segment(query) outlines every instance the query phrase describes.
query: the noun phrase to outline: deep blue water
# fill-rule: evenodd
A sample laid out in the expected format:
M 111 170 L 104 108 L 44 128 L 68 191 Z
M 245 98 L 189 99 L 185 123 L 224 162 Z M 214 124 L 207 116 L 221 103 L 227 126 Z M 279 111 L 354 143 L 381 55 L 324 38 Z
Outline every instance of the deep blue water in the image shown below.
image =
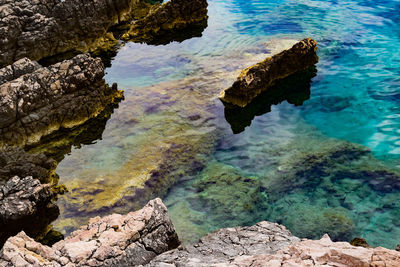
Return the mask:
M 392 248 L 400 242 L 400 194 L 398 170 L 400 154 L 400 49 L 400 1 L 312 1 L 210 0 L 208 28 L 203 32 L 203 36 L 162 46 L 153 46 L 131 43 L 122 48 L 107 71 L 106 81 L 117 82 L 125 91 L 126 100 L 109 120 L 102 140 L 93 145 L 74 150 L 57 168 L 62 182 L 67 184 L 76 178 L 84 179 L 96 189 L 96 182 L 104 186 L 102 171 L 109 170 L 135 173 L 122 164 L 126 162 L 137 162 L 138 153 L 155 155 L 143 145 L 154 142 L 168 143 L 172 139 L 180 145 L 180 136 L 196 139 L 197 135 L 215 141 L 215 148 L 208 154 L 205 166 L 194 173 L 183 173 L 164 199 L 179 233 L 183 241 L 192 242 L 202 235 L 221 227 L 252 224 L 262 220 L 270 220 L 284 224 L 295 234 L 303 237 L 318 238 L 327 231 L 335 240 L 348 240 L 357 236 L 365 237 L 370 244 Z M 310 36 L 319 43 L 317 74 L 312 80 L 309 95 L 299 106 L 285 102 L 253 115 L 254 119 L 240 133 L 234 134 L 225 118 L 223 105 L 216 98 L 218 92 L 231 84 L 240 70 L 262 59 L 275 47 L 284 46 L 282 40 L 300 39 Z M 62 205 L 62 214 L 58 226 L 62 229 L 68 214 L 85 217 L 89 212 Z M 201 117 L 210 117 L 202 124 L 186 124 L 182 122 L 191 112 Z M 116 210 L 129 211 L 132 205 L 127 205 Z M 72 197 L 68 194 L 64 197 L 66 202 Z M 365 152 L 364 147 L 369 148 L 371 153 Z

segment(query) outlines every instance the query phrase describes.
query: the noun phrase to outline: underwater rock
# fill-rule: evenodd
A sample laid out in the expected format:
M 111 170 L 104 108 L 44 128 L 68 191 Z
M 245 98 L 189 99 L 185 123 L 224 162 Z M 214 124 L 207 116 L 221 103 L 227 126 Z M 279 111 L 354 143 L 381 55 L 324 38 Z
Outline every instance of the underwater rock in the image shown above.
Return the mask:
M 287 102 L 296 106 L 301 106 L 304 102 L 310 98 L 311 79 L 316 76 L 317 69 L 313 66 L 306 70 L 301 71 L 281 80 L 277 81 L 277 83 L 266 91 L 255 97 L 251 104 L 244 107 L 233 106 L 233 105 L 223 102 L 225 106 L 224 111 L 226 121 L 229 123 L 234 134 L 237 134 L 243 132 L 247 126 L 250 126 L 252 121 L 256 116 L 260 116 L 271 111 L 271 106 L 276 105 L 286 100 Z
M 242 72 L 238 78 L 231 87 L 221 92 L 220 99 L 224 102 L 232 104 L 240 107 L 244 107 L 248 104 L 258 95 L 262 92 L 268 90 L 271 86 L 275 85 L 277 81 L 295 73 L 306 69 L 312 66 L 318 62 L 318 57 L 316 54 L 317 48 L 317 44 L 314 40 L 307 38 L 297 43 L 290 49 L 286 50 L 242 71 Z
M 152 4 L 145 0 L 99 0 L 95 1 L 85 0 L 67 0 L 63 1 L 57 0 L 24 1 L 4 0 L 0 3 L 0 67 L 10 64 L 19 59 L 26 57 L 35 60 L 73 50 L 84 52 L 92 51 L 100 49 L 106 51 L 113 48 L 117 42 L 112 34 L 107 34 L 108 29 L 114 25 L 130 21 L 133 19 L 143 17 L 148 11 Z
M 357 237 L 353 239 L 350 243 L 350 244 L 354 246 L 358 246 L 367 248 L 371 248 L 371 246 L 367 243 L 366 239 Z
M 41 184 L 40 181 L 29 176 L 24 178 L 20 178 L 16 176 L 8 181 L 4 186 L 0 188 L 0 245 L 4 242 L 6 238 L 17 233 L 23 229 L 30 233 L 38 233 L 44 228 L 53 220 L 58 216 L 59 211 L 57 207 L 52 203 L 52 199 L 55 197 L 55 193 L 51 189 L 51 184 Z
M 4 184 L 7 181 L 13 177 L 16 176 L 22 177 L 31 176 L 36 179 L 43 183 L 47 183 L 52 181 L 53 179 L 56 167 L 56 163 L 53 159 L 49 158 L 42 154 L 31 154 L 27 153 L 21 148 L 6 147 L 0 150 L 0 185 Z
M 173 225 L 168 215 L 166 208 L 160 199 L 154 199 L 140 210 L 124 215 L 115 214 L 101 218 L 97 217 L 91 219 L 88 225 L 82 227 L 63 240 L 50 247 L 39 244 L 30 238 L 23 232 L 7 240 L 0 252 L 0 266 L 26 266 L 31 265 L 40 266 L 134 266 L 147 263 L 156 256 L 164 252 L 175 248 L 180 244 Z
M 166 44 L 174 40 L 181 41 L 193 36 L 201 36 L 202 31 L 207 27 L 207 10 L 208 4 L 206 0 L 171 0 L 155 8 L 151 9 L 149 13 L 143 18 L 132 22 L 128 31 L 122 35 L 122 40 L 132 40 L 136 42 L 144 42 L 150 44 Z
M 62 128 L 71 128 L 84 122 L 102 112 L 107 105 L 122 98 L 122 92 L 117 90 L 115 83 L 111 88 L 104 82 L 104 67 L 100 59 L 94 59 L 85 53 L 51 66 L 39 68 L 30 73 L 25 74 L 11 81 L 0 84 L 0 144 L 17 145 L 23 145 L 37 143 L 42 137 Z
M 254 218 L 258 218 L 262 216 L 269 207 L 265 205 L 266 199 L 262 193 L 260 181 L 255 177 L 246 176 L 233 167 L 219 163 L 211 163 L 200 173 L 201 178 L 194 183 L 192 187 L 196 191 L 197 195 L 195 199 L 188 199 L 193 209 L 205 210 L 207 215 L 207 220 L 215 221 L 212 225 L 218 225 L 221 227 L 227 227 L 240 224 L 245 225 L 250 225 L 254 223 Z M 252 217 L 247 215 L 252 213 Z

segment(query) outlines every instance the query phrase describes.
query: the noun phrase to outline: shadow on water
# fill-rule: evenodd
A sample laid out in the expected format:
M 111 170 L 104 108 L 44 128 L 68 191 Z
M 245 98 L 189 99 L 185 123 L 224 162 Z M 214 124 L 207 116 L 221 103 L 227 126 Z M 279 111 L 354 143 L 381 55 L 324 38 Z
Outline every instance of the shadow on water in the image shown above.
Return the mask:
M 316 76 L 317 70 L 315 66 L 313 66 L 308 69 L 297 73 L 290 76 L 277 82 L 277 84 L 261 94 L 250 103 L 250 104 L 243 108 L 238 107 L 223 103 L 225 106 L 224 112 L 226 121 L 229 123 L 234 134 L 238 134 L 244 131 L 247 126 L 250 126 L 252 121 L 256 116 L 260 116 L 271 111 L 271 106 L 279 104 L 284 101 L 285 101 L 296 106 L 301 106 L 304 102 L 310 98 L 310 90 L 312 78 Z

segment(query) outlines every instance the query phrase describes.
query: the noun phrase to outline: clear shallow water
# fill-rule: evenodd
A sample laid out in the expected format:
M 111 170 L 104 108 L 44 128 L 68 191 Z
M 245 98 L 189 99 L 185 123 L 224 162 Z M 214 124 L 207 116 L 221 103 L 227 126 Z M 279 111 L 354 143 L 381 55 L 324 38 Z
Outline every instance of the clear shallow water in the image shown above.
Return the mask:
M 56 229 L 69 232 L 91 216 L 130 211 L 155 196 L 163 196 L 182 240 L 192 242 L 204 234 L 221 227 L 252 224 L 262 220 L 276 221 L 285 225 L 295 234 L 303 237 L 318 238 L 326 231 L 337 240 L 348 240 L 356 236 L 366 237 L 369 243 L 392 248 L 400 242 L 400 221 L 398 161 L 400 153 L 399 100 L 400 34 L 399 18 L 400 1 L 216 1 L 210 0 L 208 25 L 202 37 L 162 46 L 150 46 L 142 44 L 128 44 L 120 50 L 106 76 L 108 83 L 117 82 L 127 97 L 112 114 L 100 141 L 74 150 L 60 164 L 56 172 L 71 191 L 59 199 L 61 215 L 54 225 Z M 312 79 L 309 98 L 299 107 L 285 102 L 272 106 L 270 112 L 255 117 L 243 133 L 233 134 L 224 114 L 224 108 L 217 98 L 218 92 L 231 84 L 240 70 L 263 59 L 267 54 L 289 46 L 292 40 L 310 36 L 318 41 L 320 61 L 317 65 L 318 74 Z M 159 188 L 147 188 L 146 179 L 157 176 L 170 181 Z M 147 189 L 138 193 L 135 188 Z M 363 145 L 373 152 L 365 152 Z M 166 189 L 176 182 L 168 193 Z

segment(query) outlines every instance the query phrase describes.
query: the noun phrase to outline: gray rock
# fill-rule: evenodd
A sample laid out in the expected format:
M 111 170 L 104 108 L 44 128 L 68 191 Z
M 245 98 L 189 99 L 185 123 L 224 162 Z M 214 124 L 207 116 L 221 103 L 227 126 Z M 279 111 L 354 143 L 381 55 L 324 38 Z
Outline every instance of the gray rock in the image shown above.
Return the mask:
M 34 179 L 38 179 L 41 183 L 47 183 L 51 181 L 55 171 L 56 166 L 56 162 L 42 154 L 31 154 L 27 153 L 21 148 L 6 147 L 0 150 L 0 185 L 4 185 L 9 179 L 15 176 L 23 177 L 30 176 Z
M 0 190 L 0 225 L 5 225 L 13 221 L 17 221 L 31 216 L 38 212 L 38 208 L 48 203 L 54 195 L 49 184 L 41 184 L 40 181 L 31 177 L 20 178 L 17 175 L 8 181 Z
M 34 68 L 33 72 L 27 73 L 13 80 L 0 84 L 0 145 L 24 145 L 38 142 L 41 137 L 49 134 L 61 128 L 71 128 L 84 122 L 96 116 L 109 104 L 122 97 L 122 93 L 115 86 L 109 87 L 103 79 L 104 73 L 104 67 L 100 59 L 95 59 L 86 54 L 82 54 L 68 60 L 46 67 Z M 25 63 L 35 67 L 36 63 Z M 16 62 L 11 68 L 20 63 Z M 3 68 L 0 73 L 5 72 Z
M 151 261 L 147 266 L 191 266 L 195 267 L 202 266 L 208 266 L 228 263 L 238 257 L 244 255 L 251 256 L 261 254 L 273 254 L 293 243 L 300 240 L 291 234 L 285 227 L 278 224 L 264 221 L 249 227 L 238 227 L 221 229 L 202 238 L 198 243 L 184 247 L 180 247 L 174 250 L 161 254 Z
M 97 217 L 90 220 L 89 224 L 74 232 L 67 238 L 49 247 L 36 242 L 22 232 L 15 236 L 8 239 L 0 252 L 0 266 L 123 266 L 133 266 L 147 263 L 158 254 L 175 248 L 180 244 L 173 225 L 168 215 L 166 208 L 160 199 L 156 199 L 149 202 L 143 209 L 124 215 L 115 214 L 101 218 Z
M 87 0 L 67 0 L 63 1 L 57 0 L 22 0 L 18 1 L 12 0 L 0 0 L 0 67 L 11 64 L 16 60 L 27 57 L 33 60 L 38 60 L 42 58 L 73 50 L 85 51 L 89 51 L 91 46 L 95 46 L 102 42 L 107 42 L 104 37 L 109 27 L 122 22 L 126 22 L 131 20 L 135 13 L 136 7 L 146 1 L 136 0 L 99 0 L 95 1 Z

